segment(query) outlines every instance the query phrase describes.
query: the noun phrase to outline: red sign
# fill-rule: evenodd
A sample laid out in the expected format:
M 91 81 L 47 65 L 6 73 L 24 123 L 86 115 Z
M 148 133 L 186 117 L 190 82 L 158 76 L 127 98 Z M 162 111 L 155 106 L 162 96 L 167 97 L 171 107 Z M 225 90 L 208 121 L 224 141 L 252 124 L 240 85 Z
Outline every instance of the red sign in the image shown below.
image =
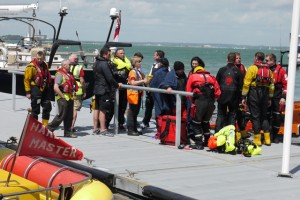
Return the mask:
M 53 132 L 50 131 L 38 121 L 30 115 L 28 118 L 28 122 L 26 127 L 26 122 L 23 132 L 23 138 L 21 138 L 20 143 L 21 147 L 20 147 L 19 155 L 30 156 L 42 156 L 52 158 L 67 160 L 81 160 L 83 157 L 83 153 L 79 150 L 73 147 L 61 139 L 55 136 Z

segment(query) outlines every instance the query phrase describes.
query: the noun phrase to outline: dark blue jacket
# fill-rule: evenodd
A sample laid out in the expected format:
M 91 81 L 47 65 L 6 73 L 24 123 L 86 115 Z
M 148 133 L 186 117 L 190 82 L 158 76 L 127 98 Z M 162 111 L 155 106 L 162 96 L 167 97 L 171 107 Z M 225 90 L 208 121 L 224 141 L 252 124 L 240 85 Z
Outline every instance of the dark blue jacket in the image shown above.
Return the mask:
M 169 107 L 167 103 L 163 98 L 161 94 L 161 93 L 156 92 L 152 92 L 151 94 L 153 98 L 154 102 L 155 112 L 155 116 L 156 118 L 164 112 L 164 111 L 169 109 Z M 168 72 L 168 67 L 161 67 L 155 71 L 153 75 L 153 77 L 150 83 L 150 87 L 155 88 L 159 88 L 160 85 L 165 78 Z

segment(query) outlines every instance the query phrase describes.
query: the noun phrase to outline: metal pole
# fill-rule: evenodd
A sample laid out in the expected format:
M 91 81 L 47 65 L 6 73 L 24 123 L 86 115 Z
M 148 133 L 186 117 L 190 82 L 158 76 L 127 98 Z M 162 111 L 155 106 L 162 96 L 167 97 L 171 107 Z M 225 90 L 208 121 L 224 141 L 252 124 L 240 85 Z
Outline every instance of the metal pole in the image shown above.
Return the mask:
M 176 131 L 175 146 L 179 147 L 181 140 L 181 98 L 179 94 L 176 94 Z
M 106 43 L 108 43 L 111 33 L 114 22 L 116 18 L 117 17 L 111 17 L 112 20 L 109 32 L 107 38 Z
M 60 13 L 59 13 L 61 18 L 60 21 L 57 33 L 55 41 L 56 40 L 58 40 L 59 35 L 60 31 L 64 16 L 68 14 L 66 11 L 60 11 Z
M 12 93 L 13 107 L 13 111 L 16 111 L 16 74 L 14 73 L 12 73 Z
M 294 0 L 293 7 L 292 21 L 291 28 L 291 33 L 289 61 L 289 66 L 288 64 L 289 72 L 288 83 L 287 88 L 286 111 L 285 115 L 284 132 L 283 152 L 282 163 L 282 169 L 278 176 L 287 177 L 291 177 L 291 174 L 289 172 L 290 152 L 291 140 L 292 128 L 292 124 L 294 105 L 294 100 L 295 80 L 297 57 L 298 39 L 299 21 L 300 0 Z
M 118 126 L 119 122 L 118 120 L 118 116 L 119 112 L 118 114 L 119 100 L 119 89 L 116 89 L 115 99 L 114 110 L 114 120 L 115 134 L 118 134 Z

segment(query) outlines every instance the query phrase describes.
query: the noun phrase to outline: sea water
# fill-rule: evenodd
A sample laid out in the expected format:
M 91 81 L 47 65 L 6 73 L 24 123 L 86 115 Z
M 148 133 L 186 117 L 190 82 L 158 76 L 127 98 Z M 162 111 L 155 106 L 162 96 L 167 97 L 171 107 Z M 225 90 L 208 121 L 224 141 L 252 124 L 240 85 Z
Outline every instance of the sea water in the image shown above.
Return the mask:
M 180 61 L 184 63 L 185 67 L 185 72 L 188 73 L 191 68 L 190 62 L 192 57 L 197 56 L 201 58 L 205 63 L 205 69 L 211 73 L 211 74 L 216 75 L 219 69 L 227 64 L 227 57 L 228 53 L 233 52 L 238 52 L 241 54 L 242 62 L 246 68 L 253 64 L 254 58 L 254 54 L 259 51 L 266 54 L 272 53 L 276 55 L 278 63 L 280 60 L 281 55 L 280 51 L 290 50 L 286 47 L 284 48 L 274 47 L 268 47 L 233 45 L 217 45 L 219 44 L 212 45 L 190 44 L 186 44 L 164 43 L 160 44 L 150 43 L 133 43 L 131 47 L 125 47 L 125 54 L 129 59 L 133 56 L 135 52 L 140 52 L 143 54 L 144 58 L 142 62 L 142 71 L 147 75 L 149 72 L 154 61 L 153 59 L 154 51 L 157 50 L 162 50 L 165 52 L 165 56 L 169 61 L 171 70 L 175 61 Z M 104 44 L 95 42 L 83 42 L 82 45 L 84 51 L 88 52 L 92 52 L 96 49 L 101 49 Z M 300 79 L 296 77 L 300 77 L 300 71 L 298 68 L 296 71 L 295 94 L 295 100 L 300 100 L 300 93 L 299 89 L 300 83 Z M 65 48 L 63 47 L 57 51 L 79 51 L 78 47 L 71 47 Z M 283 63 L 288 65 L 288 57 L 286 54 L 283 58 Z M 84 106 L 88 107 L 90 103 L 90 99 L 84 102 Z M 141 109 L 141 115 L 145 112 Z

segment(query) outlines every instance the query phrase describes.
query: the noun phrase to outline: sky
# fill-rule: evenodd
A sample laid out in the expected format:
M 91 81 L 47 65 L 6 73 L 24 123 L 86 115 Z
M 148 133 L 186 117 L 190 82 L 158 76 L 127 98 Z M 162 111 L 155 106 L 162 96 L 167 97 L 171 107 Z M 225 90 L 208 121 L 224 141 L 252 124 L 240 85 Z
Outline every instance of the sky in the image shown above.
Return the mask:
M 122 21 L 119 39 L 120 42 L 152 42 L 159 43 L 163 42 L 178 43 L 221 44 L 251 45 L 285 47 L 289 46 L 291 27 L 293 0 L 187 0 L 183 1 L 175 0 L 60 0 L 38 0 L 39 8 L 37 12 L 37 18 L 48 22 L 58 28 L 60 18 L 59 14 L 60 7 L 68 7 L 67 14 L 64 18 L 59 38 L 86 41 L 106 41 L 112 20 L 109 15 L 111 7 L 121 11 Z M 0 21 L 0 35 L 13 34 L 25 35 L 28 29 L 26 25 L 12 20 L 7 21 Z M 23 0 L 0 0 L 0 5 L 20 4 L 21 5 L 35 3 L 37 1 Z M 53 36 L 53 29 L 49 26 L 39 23 L 38 26 L 42 34 L 47 34 L 49 38 Z M 8 16 L 24 16 L 31 17 L 31 12 Z M 113 35 L 115 27 L 114 25 L 111 36 Z M 77 39 L 76 30 L 79 34 Z

